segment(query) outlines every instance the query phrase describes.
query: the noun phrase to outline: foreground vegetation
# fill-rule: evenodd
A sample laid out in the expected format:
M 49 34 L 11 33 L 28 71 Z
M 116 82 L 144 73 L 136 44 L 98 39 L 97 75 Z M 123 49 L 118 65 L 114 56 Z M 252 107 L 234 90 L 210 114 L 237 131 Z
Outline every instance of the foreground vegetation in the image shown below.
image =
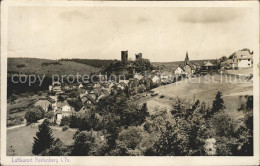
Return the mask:
M 40 155 L 53 155 L 57 156 L 66 155 L 84 156 L 93 155 L 116 155 L 125 156 L 129 155 L 166 156 L 184 156 L 217 155 L 225 156 L 228 155 L 252 155 L 253 151 L 253 96 L 246 96 L 246 103 L 241 103 L 241 107 L 236 111 L 242 111 L 244 114 L 243 118 L 236 119 L 225 112 L 226 106 L 221 93 L 218 92 L 210 108 L 203 102 L 197 101 L 194 103 L 188 103 L 178 98 L 174 99 L 173 109 L 169 113 L 165 110 L 158 110 L 153 114 L 149 114 L 146 104 L 139 106 L 129 104 L 124 96 L 115 96 L 103 99 L 97 107 L 87 111 L 79 116 L 73 116 L 62 119 L 62 124 L 67 131 L 67 127 L 78 129 L 73 136 L 73 141 L 69 144 L 60 139 L 55 135 L 52 134 L 52 129 L 48 127 L 50 124 L 45 122 L 40 126 L 35 138 L 34 145 L 34 149 L 43 137 L 50 141 L 33 154 Z M 107 108 L 102 106 L 107 104 Z

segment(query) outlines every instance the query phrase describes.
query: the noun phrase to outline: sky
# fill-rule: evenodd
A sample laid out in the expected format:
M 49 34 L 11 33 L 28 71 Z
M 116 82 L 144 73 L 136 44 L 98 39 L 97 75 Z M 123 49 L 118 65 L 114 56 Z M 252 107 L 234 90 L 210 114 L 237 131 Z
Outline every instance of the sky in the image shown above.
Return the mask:
M 134 59 L 136 54 L 140 52 L 143 54 L 143 58 L 149 59 L 153 62 L 162 62 L 183 61 L 185 57 L 186 51 L 188 51 L 190 60 L 205 59 L 213 59 L 231 55 L 234 51 L 246 48 L 252 49 L 254 45 L 254 33 L 250 26 L 254 24 L 252 9 L 248 8 L 195 8 L 129 7 L 104 7 L 100 8 L 88 7 L 9 7 L 8 20 L 8 57 L 29 57 L 49 59 L 71 58 L 100 59 L 120 59 L 121 50 L 128 50 L 129 54 L 129 58 Z

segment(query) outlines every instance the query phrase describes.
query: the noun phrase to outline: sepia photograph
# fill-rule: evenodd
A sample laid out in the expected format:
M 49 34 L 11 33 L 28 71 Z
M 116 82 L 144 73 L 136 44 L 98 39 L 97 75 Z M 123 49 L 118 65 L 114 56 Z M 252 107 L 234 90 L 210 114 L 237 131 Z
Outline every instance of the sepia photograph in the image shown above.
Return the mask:
M 8 165 L 48 165 L 52 164 L 69 165 L 73 164 L 84 165 L 84 161 L 106 163 L 122 162 L 129 160 L 128 164 L 153 163 L 154 159 L 162 165 L 182 162 L 188 164 L 192 156 L 195 163 L 201 163 L 205 160 L 211 164 L 232 163 L 257 165 L 259 161 L 259 11 L 258 2 L 181 2 L 94 2 L 90 1 L 80 2 L 61 1 L 57 2 L 20 2 L 12 3 L 5 0 L 1 7 L 1 154 L 1 160 Z M 133 158 L 123 158 L 130 155 Z M 203 156 L 202 160 L 196 159 Z

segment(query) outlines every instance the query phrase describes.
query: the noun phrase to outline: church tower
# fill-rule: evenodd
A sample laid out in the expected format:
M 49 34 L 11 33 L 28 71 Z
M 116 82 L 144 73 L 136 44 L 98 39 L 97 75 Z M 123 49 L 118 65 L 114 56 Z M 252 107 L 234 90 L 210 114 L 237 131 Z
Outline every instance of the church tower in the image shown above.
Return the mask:
M 189 62 L 188 52 L 186 52 L 185 63 L 184 61 L 184 66 L 188 64 Z

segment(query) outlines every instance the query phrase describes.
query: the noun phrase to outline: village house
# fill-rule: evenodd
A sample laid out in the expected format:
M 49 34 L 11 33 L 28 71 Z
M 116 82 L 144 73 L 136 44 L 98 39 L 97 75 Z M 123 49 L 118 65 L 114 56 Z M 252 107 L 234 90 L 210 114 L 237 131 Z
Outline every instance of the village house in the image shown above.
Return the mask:
M 82 88 L 83 88 L 83 84 L 81 82 L 78 87 L 79 89 Z
M 176 75 L 180 75 L 185 74 L 185 73 L 184 69 L 180 66 L 178 66 L 174 71 L 175 76 Z
M 194 70 L 193 65 L 187 64 L 183 67 L 183 68 L 185 72 L 186 75 L 190 75 L 194 73 L 195 72 L 195 68 Z
M 211 62 L 207 61 L 208 62 L 203 62 L 205 63 L 201 66 L 201 70 L 202 72 L 205 71 L 207 72 L 213 69 L 214 67 L 214 66 Z
M 37 99 L 35 103 L 34 102 L 34 106 L 37 106 L 35 107 L 39 106 L 45 111 L 47 112 L 49 109 L 53 109 L 55 102 L 56 101 L 51 98 L 47 96 L 48 97 L 44 97 Z
M 89 97 L 90 95 L 92 99 L 93 98 L 95 101 L 96 97 L 95 92 L 92 90 L 88 93 Z
M 139 73 L 135 73 L 135 74 L 133 78 L 137 78 L 136 79 L 140 80 L 144 77 Z
M 61 87 L 61 83 L 59 82 L 54 82 L 53 81 L 52 86 L 49 86 L 49 90 L 51 91 L 58 92 L 56 93 L 62 92 Z
M 232 64 L 232 68 L 233 68 L 237 67 L 238 69 L 243 68 L 248 68 L 252 67 L 252 62 L 253 54 L 251 53 L 247 50 L 244 51 L 240 50 L 238 52 L 237 50 L 234 54 L 232 59 L 234 63 Z
M 154 75 L 152 78 L 152 83 L 155 84 L 160 84 L 161 80 L 160 79 L 157 75 Z
M 226 69 L 236 69 L 249 68 L 253 66 L 253 52 L 249 52 L 251 51 L 247 49 L 242 49 L 244 50 L 239 50 L 234 52 L 229 58 L 229 59 L 223 62 L 221 62 L 221 67 L 225 68 Z
M 57 105 L 57 111 L 55 111 L 55 122 L 58 124 L 60 124 L 61 120 L 63 117 L 67 117 L 72 115 L 76 113 L 75 112 L 74 108 L 70 106 L 67 102 L 58 102 Z
M 172 80 L 173 76 L 172 78 L 172 73 L 168 71 L 164 71 L 163 74 L 162 72 L 160 78 L 161 76 L 161 82 L 164 83 L 168 83 Z
M 95 105 L 96 103 L 96 98 L 93 98 L 93 96 L 89 94 L 87 94 L 86 97 L 86 99 L 84 103 L 82 104 L 85 104 L 89 107 Z

